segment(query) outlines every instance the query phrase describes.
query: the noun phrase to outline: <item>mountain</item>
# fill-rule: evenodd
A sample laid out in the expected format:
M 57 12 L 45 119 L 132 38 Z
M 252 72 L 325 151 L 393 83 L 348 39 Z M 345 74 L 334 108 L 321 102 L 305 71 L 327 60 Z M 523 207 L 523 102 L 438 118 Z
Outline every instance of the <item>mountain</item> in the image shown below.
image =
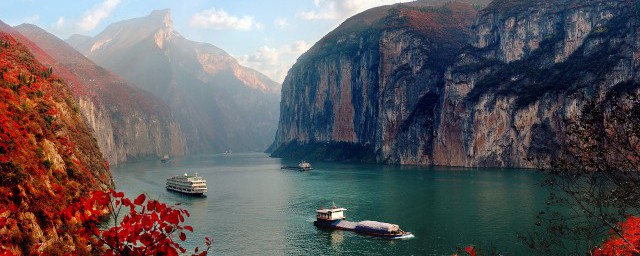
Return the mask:
M 92 133 L 83 120 L 79 108 L 67 86 L 57 74 L 48 67 L 38 62 L 26 46 L 34 44 L 25 38 L 15 38 L 10 34 L 0 31 L 0 218 L 7 221 L 0 229 L 0 250 L 6 249 L 17 255 L 28 254 L 57 254 L 76 243 L 78 238 L 64 232 L 60 211 L 95 190 L 104 190 L 113 186 L 110 173 Z M 0 27 L 6 26 L 0 22 Z
M 27 46 L 40 62 L 52 68 L 71 86 L 71 90 L 79 104 L 81 112 L 93 130 L 101 150 L 108 161 L 113 164 L 119 163 L 131 158 L 155 156 L 166 154 L 174 155 L 183 155 L 186 150 L 185 140 L 179 125 L 174 121 L 167 105 L 149 93 L 136 88 L 128 82 L 107 70 L 100 67 L 55 36 L 33 25 L 25 24 L 14 27 L 16 31 L 36 44 Z
M 453 2 L 437 7 L 418 2 L 375 8 L 353 17 L 322 39 L 293 66 L 283 84 L 280 122 L 274 146 L 273 156 L 286 157 L 316 156 L 323 159 L 373 161 L 381 163 L 470 166 L 533 167 L 537 164 L 527 159 L 542 154 L 547 154 L 562 135 L 565 119 L 574 118 L 585 101 L 613 94 L 636 92 L 639 83 L 637 53 L 640 48 L 636 29 L 640 23 L 638 9 L 633 1 L 576 0 L 562 1 L 523 1 L 495 0 L 476 15 L 467 5 Z
M 104 31 L 92 38 L 73 36 L 67 42 L 95 62 L 132 82 L 141 89 L 148 91 L 166 102 L 185 133 L 188 151 L 192 153 L 202 153 L 219 152 L 231 149 L 235 151 L 262 151 L 271 143 L 277 126 L 279 95 L 280 86 L 255 70 L 241 66 L 234 58 L 219 48 L 209 44 L 190 41 L 174 30 L 169 10 L 158 10 L 145 17 L 121 21 L 110 25 Z
M 390 163 L 398 162 L 409 163 L 407 159 L 393 159 L 415 154 L 402 151 L 421 151 L 426 148 L 425 142 L 417 142 L 418 137 L 430 138 L 426 135 L 434 129 L 434 121 L 426 118 L 436 112 L 436 101 L 444 86 L 446 70 L 471 37 L 471 26 L 477 12 L 472 5 L 459 3 L 436 5 L 426 2 L 414 2 L 373 8 L 348 19 L 337 28 L 319 41 L 294 64 L 283 83 L 280 121 L 273 149 L 275 157 L 310 158 L 315 156 L 332 160 L 360 160 Z M 419 134 L 403 135 L 412 119 L 425 120 L 424 127 Z

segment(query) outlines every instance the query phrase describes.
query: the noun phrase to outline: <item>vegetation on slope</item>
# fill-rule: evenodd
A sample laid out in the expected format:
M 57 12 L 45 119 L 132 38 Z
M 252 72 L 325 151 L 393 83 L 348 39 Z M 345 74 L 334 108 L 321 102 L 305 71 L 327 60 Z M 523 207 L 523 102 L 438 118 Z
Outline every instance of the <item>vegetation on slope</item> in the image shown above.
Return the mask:
M 86 255 L 91 254 L 124 255 L 177 255 L 187 251 L 175 241 L 187 239 L 185 233 L 194 229 L 183 224 L 189 213 L 141 195 L 132 201 L 121 193 L 108 189 L 113 186 L 108 168 L 87 125 L 83 122 L 73 97 L 62 80 L 53 74 L 53 69 L 40 64 L 23 44 L 7 33 L 0 32 L 0 254 Z M 110 214 L 114 225 L 100 231 L 103 218 Z M 211 243 L 208 237 L 203 250 L 195 249 L 195 254 L 205 255 Z M 119 219 L 120 208 L 127 208 L 127 215 Z
M 21 252 L 57 250 L 75 239 L 70 236 L 58 236 L 57 231 L 61 224 L 59 212 L 74 201 L 94 190 L 104 190 L 112 185 L 107 166 L 90 131 L 82 120 L 78 108 L 66 86 L 59 78 L 52 74 L 53 70 L 38 63 L 24 45 L 5 32 L 0 34 L 0 208 L 9 209 L 0 216 L 7 218 L 6 227 L 0 230 L 0 237 L 5 240 L 2 244 L 12 251 Z

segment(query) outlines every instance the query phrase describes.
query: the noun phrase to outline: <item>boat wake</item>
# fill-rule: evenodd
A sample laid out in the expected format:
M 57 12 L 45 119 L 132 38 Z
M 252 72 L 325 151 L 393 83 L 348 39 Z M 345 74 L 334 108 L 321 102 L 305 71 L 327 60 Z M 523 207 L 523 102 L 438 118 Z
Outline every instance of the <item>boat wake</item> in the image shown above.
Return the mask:
M 391 238 L 391 239 L 395 240 L 402 239 L 409 239 L 414 238 L 416 237 L 412 234 L 408 234 L 400 236 L 399 236 Z

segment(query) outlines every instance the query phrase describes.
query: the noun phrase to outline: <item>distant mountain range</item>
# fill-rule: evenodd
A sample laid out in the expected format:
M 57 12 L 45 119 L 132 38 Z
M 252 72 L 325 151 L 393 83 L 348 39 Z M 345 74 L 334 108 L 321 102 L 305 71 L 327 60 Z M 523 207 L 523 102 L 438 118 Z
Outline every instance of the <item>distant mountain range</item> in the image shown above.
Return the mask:
M 267 148 L 273 139 L 277 125 L 279 110 L 279 98 L 280 85 L 255 70 L 241 66 L 235 59 L 222 50 L 210 44 L 194 42 L 183 37 L 174 30 L 169 10 L 158 10 L 145 17 L 122 21 L 112 24 L 95 37 L 72 36 L 66 42 L 101 66 L 111 70 L 140 88 L 149 92 L 166 102 L 173 116 L 178 123 L 185 136 L 188 153 L 202 153 L 219 152 L 230 149 L 236 151 L 261 151 Z
M 62 40 L 34 25 L 24 24 L 13 28 L 4 25 L 1 29 L 20 37 L 25 36 L 26 45 L 39 61 L 48 66 L 53 68 L 54 73 L 62 77 L 70 88 L 78 103 L 79 108 L 93 131 L 104 157 L 112 164 L 119 163 L 131 158 L 147 157 L 168 154 L 176 156 L 185 154 L 186 149 L 185 140 L 178 124 L 174 121 L 166 104 L 148 92 L 138 89 L 126 80 L 97 65 L 68 45 Z

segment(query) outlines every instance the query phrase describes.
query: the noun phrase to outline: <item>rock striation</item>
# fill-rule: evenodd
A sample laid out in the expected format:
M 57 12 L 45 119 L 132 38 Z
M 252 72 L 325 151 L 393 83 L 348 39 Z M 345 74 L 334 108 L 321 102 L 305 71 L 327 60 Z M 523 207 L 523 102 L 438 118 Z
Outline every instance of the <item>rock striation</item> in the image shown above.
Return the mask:
M 575 117 L 585 99 L 605 97 L 614 93 L 635 91 L 638 83 L 638 32 L 640 4 L 629 0 L 605 1 L 600 0 L 534 1 L 495 0 L 478 13 L 468 5 L 457 3 L 433 6 L 420 2 L 375 8 L 351 18 L 320 41 L 293 66 L 283 84 L 280 121 L 272 156 L 295 157 L 296 149 L 308 149 L 305 153 L 313 155 L 313 148 L 335 147 L 338 151 L 346 144 L 363 149 L 368 157 L 378 163 L 468 166 L 531 167 L 538 164 L 529 160 L 534 156 L 551 153 L 552 145 L 561 137 L 565 119 Z M 369 24 L 360 27 L 353 24 Z
M 367 159 L 391 163 L 395 153 L 399 153 L 398 136 L 409 128 L 407 120 L 415 119 L 435 103 L 445 82 L 444 74 L 449 63 L 453 62 L 456 53 L 465 46 L 471 35 L 471 26 L 477 12 L 471 5 L 456 3 L 436 6 L 423 2 L 373 8 L 349 19 L 314 45 L 309 51 L 299 58 L 286 77 L 282 89 L 280 121 L 274 147 L 274 156 L 297 156 L 289 154 L 303 153 L 307 155 L 315 153 L 296 150 L 301 145 L 309 145 L 311 150 L 327 143 L 333 152 L 340 152 L 344 148 L 355 151 Z M 424 97 L 436 98 L 434 102 L 420 101 Z M 420 113 L 413 113 L 416 108 L 425 109 Z M 432 109 L 431 117 L 436 112 Z

